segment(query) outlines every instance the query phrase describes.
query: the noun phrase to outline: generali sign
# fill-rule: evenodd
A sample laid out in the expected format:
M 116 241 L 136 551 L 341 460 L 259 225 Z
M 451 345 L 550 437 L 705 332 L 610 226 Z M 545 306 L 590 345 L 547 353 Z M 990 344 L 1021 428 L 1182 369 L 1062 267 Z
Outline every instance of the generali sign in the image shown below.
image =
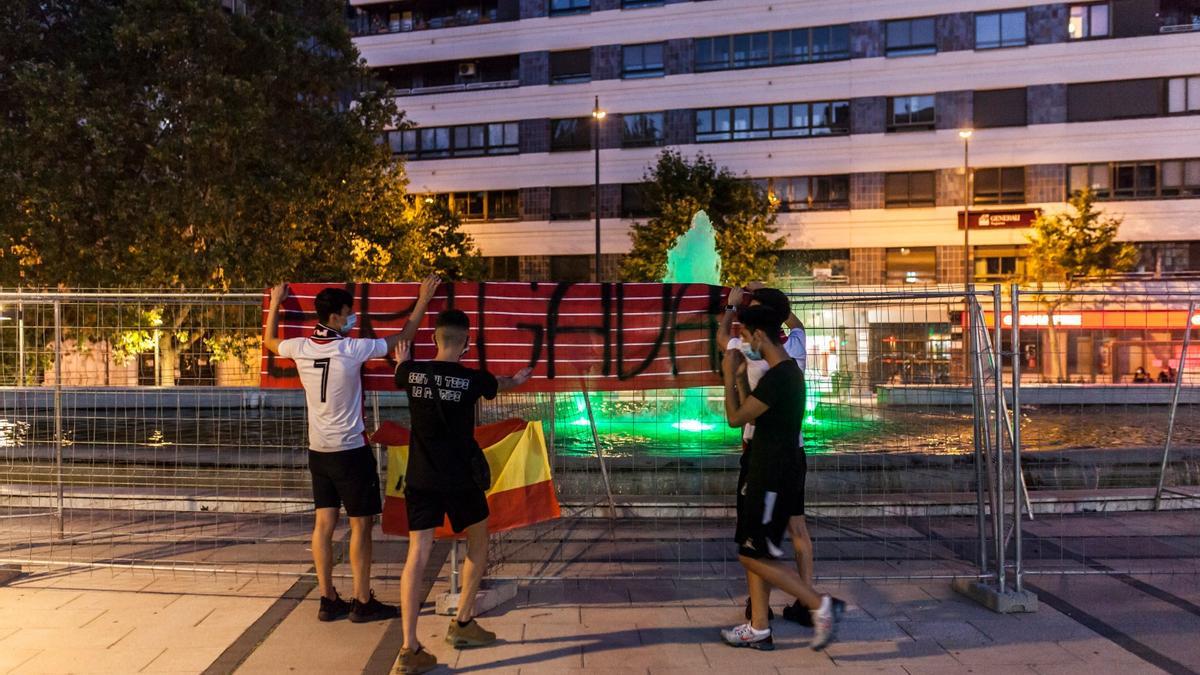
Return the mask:
M 969 229 L 1018 228 L 1025 228 L 1030 227 L 1040 214 L 1040 209 L 1017 209 L 1015 210 L 993 211 L 971 211 L 969 215 Z M 958 228 L 963 230 L 963 211 L 958 211 Z

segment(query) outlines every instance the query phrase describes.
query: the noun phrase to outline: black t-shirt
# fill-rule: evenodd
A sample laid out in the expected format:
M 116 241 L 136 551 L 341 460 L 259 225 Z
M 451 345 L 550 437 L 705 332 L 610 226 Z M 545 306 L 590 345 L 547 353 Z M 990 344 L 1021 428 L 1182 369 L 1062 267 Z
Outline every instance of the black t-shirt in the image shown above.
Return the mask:
M 784 493 L 794 490 L 798 480 L 800 447 L 799 442 L 805 407 L 805 385 L 803 372 L 795 361 L 789 358 L 770 368 L 762 377 L 750 395 L 768 406 L 768 410 L 754 420 L 755 430 L 750 445 L 749 455 L 748 486 L 751 490 Z
M 498 380 L 487 371 L 472 369 L 455 362 L 410 360 L 400 365 L 396 372 L 397 387 L 408 394 L 411 422 L 411 435 L 406 480 L 409 487 L 421 490 L 454 490 L 474 488 L 469 460 L 481 451 L 474 437 L 476 402 L 481 398 L 494 399 L 498 390 Z

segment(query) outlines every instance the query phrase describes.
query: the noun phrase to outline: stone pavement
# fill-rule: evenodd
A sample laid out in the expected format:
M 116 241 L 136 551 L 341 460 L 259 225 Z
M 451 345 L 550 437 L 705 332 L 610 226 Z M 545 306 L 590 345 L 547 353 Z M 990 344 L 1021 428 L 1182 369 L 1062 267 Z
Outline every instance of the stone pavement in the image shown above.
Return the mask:
M 449 618 L 434 615 L 428 602 L 419 627 L 421 639 L 443 664 L 436 672 L 503 673 L 908 673 L 1071 673 L 1128 675 L 1153 672 L 1200 673 L 1200 567 L 1191 549 L 1178 543 L 1200 538 L 1200 514 L 1191 511 L 1157 515 L 1139 514 L 1101 521 L 1085 556 L 1064 549 L 1053 528 L 1079 530 L 1093 521 L 1040 521 L 1029 540 L 1072 572 L 1091 571 L 1089 575 L 1030 575 L 1026 581 L 1040 596 L 1041 608 L 1036 614 L 997 615 L 951 592 L 948 581 L 846 581 L 822 586 L 850 603 L 836 643 L 822 653 L 809 650 L 810 630 L 776 620 L 776 652 L 736 650 L 719 643 L 717 629 L 739 622 L 745 595 L 741 581 L 566 579 L 520 583 L 517 599 L 488 613 L 480 622 L 500 636 L 497 646 L 458 652 L 441 642 Z M 310 580 L 248 562 L 243 574 L 97 569 L 33 570 L 0 588 L 0 673 L 387 673 L 399 647 L 399 622 L 363 625 L 316 622 L 317 601 Z M 1130 557 L 1147 549 L 1147 541 L 1121 540 L 1117 534 L 1150 530 L 1155 523 L 1171 552 L 1153 563 L 1159 574 L 1123 575 Z M 377 566 L 376 589 L 382 599 L 395 602 L 403 546 L 390 542 L 376 551 L 391 561 Z M 445 589 L 449 568 L 443 563 L 431 585 L 430 598 Z M 776 593 L 771 604 L 778 610 L 787 599 Z M 853 562 L 837 571 L 853 575 Z M 629 569 L 612 562 L 613 574 Z M 588 575 L 604 571 L 591 564 Z M 569 575 L 569 562 L 557 571 Z

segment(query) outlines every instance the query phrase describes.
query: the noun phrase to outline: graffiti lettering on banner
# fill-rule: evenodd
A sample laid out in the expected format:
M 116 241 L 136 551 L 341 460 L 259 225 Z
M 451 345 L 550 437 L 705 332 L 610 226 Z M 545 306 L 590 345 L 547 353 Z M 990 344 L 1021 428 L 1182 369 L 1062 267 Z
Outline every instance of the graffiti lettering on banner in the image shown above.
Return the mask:
M 532 391 L 627 390 L 719 385 L 719 355 L 714 340 L 726 290 L 706 284 L 481 282 L 443 284 L 429 307 L 413 345 L 414 359 L 425 360 L 434 358 L 433 327 L 437 313 L 450 307 L 464 311 L 471 320 L 470 346 L 463 363 L 504 377 L 530 365 L 535 375 L 520 390 Z M 340 285 L 354 295 L 359 324 L 349 337 L 382 338 L 401 331 L 416 304 L 418 283 L 377 283 Z M 281 305 L 280 338 L 308 336 L 316 323 L 314 298 L 328 284 L 291 284 L 289 295 Z M 264 351 L 260 379 L 263 388 L 301 388 L 293 361 Z M 395 391 L 393 355 L 366 362 L 362 373 L 367 390 Z M 264 296 L 264 325 L 270 297 Z

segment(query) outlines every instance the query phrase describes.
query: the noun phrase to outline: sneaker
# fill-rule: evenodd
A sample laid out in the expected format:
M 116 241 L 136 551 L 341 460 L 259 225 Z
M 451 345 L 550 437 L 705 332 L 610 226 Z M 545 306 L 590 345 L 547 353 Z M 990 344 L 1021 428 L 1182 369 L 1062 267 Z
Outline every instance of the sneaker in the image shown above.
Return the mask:
M 323 596 L 320 599 L 320 604 L 318 614 L 319 621 L 326 622 L 333 621 L 344 617 L 351 611 L 351 604 L 340 597 L 335 590 L 335 596 L 332 600 Z
M 783 618 L 803 626 L 809 627 L 813 627 L 812 616 L 810 610 L 802 605 L 799 600 L 781 610 Z M 834 597 L 832 599 L 834 612 L 839 616 L 844 613 L 846 605 L 844 601 Z
M 428 672 L 438 665 L 437 658 L 419 646 L 416 652 L 409 649 L 402 649 L 398 656 L 391 673 L 397 675 L 417 674 Z
M 811 648 L 818 651 L 823 649 L 835 639 L 837 623 L 840 619 L 841 612 L 835 610 L 835 604 L 830 595 L 823 595 L 820 607 L 811 611 L 812 623 L 815 632 Z
M 399 613 L 397 607 L 378 602 L 372 589 L 368 602 L 363 603 L 354 598 L 350 604 L 349 618 L 351 622 L 359 623 L 393 619 L 397 617 Z
M 729 629 L 721 629 L 722 638 L 726 644 L 739 648 L 751 648 L 766 651 L 770 651 L 774 649 L 772 634 L 770 628 L 760 631 L 755 629 L 748 622 Z
M 451 619 L 445 640 L 449 644 L 458 649 L 480 647 L 490 645 L 496 641 L 496 634 L 486 630 L 473 618 L 466 626 L 460 626 L 457 620 Z
M 747 598 L 745 609 L 745 618 L 748 622 L 752 619 L 751 612 L 751 603 L 750 598 Z M 768 605 L 768 620 L 774 620 L 775 616 L 772 609 Z

